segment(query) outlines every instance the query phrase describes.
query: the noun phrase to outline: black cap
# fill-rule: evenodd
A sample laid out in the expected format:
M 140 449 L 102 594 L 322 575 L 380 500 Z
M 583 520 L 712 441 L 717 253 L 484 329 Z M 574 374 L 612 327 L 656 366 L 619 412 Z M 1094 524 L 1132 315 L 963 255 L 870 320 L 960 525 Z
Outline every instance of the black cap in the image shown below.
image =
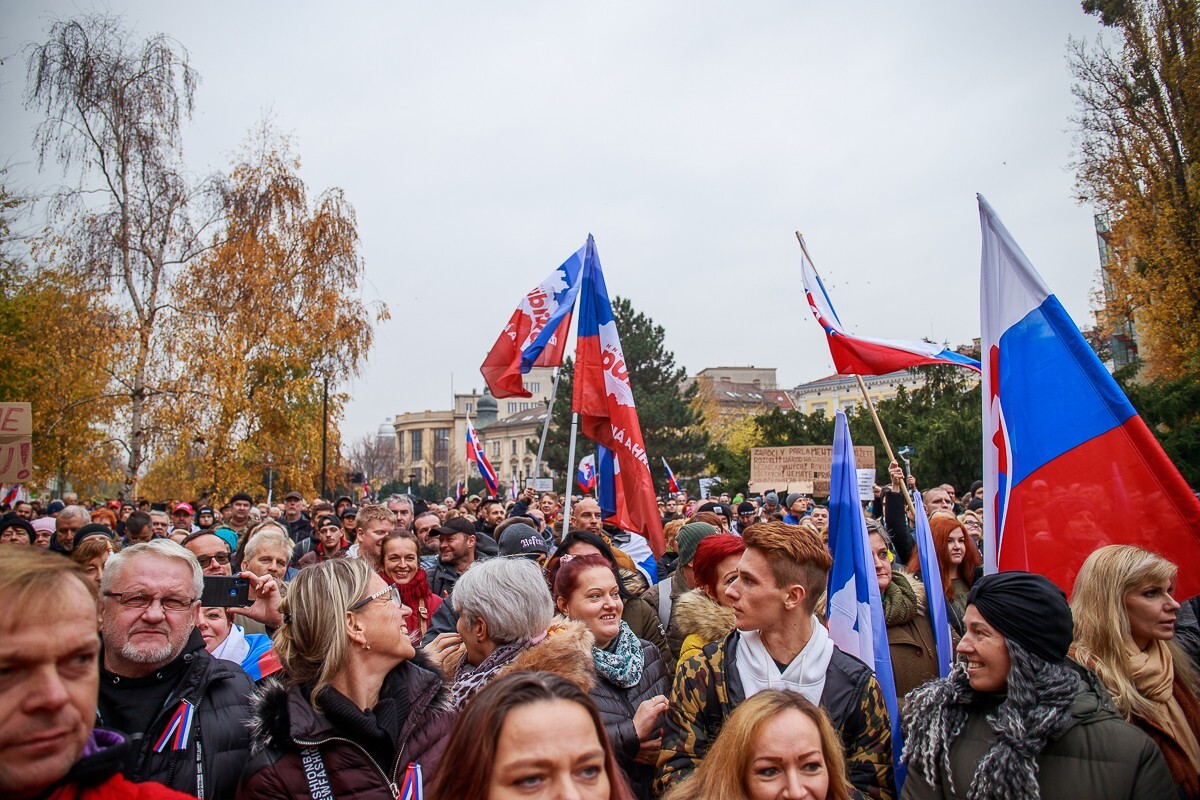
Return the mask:
M 214 516 L 214 511 L 212 507 L 206 506 L 201 506 L 197 511 L 197 516 L 205 514 L 212 516 Z
M 444 525 L 434 528 L 431 534 L 437 536 L 452 536 L 458 534 L 462 534 L 472 536 L 476 536 L 476 530 L 473 524 L 468 520 L 462 517 L 458 517 L 446 521 Z
M 319 530 L 321 528 L 327 526 L 332 526 L 341 528 L 341 524 L 337 517 L 331 514 L 326 513 L 318 516 L 314 527 Z
M 26 534 L 31 544 L 36 538 L 36 534 L 30 522 L 18 516 L 14 512 L 3 516 L 0 520 L 0 530 L 10 527 L 20 527 Z
M 754 503 L 750 501 L 742 501 L 737 508 L 737 513 L 740 515 L 756 513 L 756 507 Z
M 284 497 L 284 501 L 291 500 L 298 500 L 302 501 L 304 499 L 302 494 L 297 491 L 292 491 L 287 493 Z
M 548 544 L 538 531 L 525 523 L 514 523 L 505 528 L 499 539 L 498 546 L 498 553 L 502 556 L 525 555 L 536 555 L 548 553 Z
M 340 515 L 343 519 L 351 517 L 356 517 L 359 509 L 355 506 L 351 505 L 346 507 L 342 510 Z
M 247 493 L 243 492 L 239 492 L 230 497 L 230 503 L 240 501 L 244 501 L 253 504 L 253 498 Z
M 113 540 L 113 532 L 105 525 L 98 523 L 91 523 L 84 526 L 77 531 L 73 539 L 72 548 L 73 549 L 86 539 L 96 536 L 103 536 Z

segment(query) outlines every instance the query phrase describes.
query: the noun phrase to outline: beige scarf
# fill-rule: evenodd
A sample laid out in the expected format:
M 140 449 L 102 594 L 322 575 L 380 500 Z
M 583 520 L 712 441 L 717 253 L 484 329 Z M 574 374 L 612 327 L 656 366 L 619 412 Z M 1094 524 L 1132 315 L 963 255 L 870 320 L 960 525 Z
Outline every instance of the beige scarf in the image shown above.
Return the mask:
M 1138 652 L 1130 648 L 1128 652 L 1131 666 L 1131 676 L 1138 692 L 1155 703 L 1158 707 L 1155 722 L 1178 744 L 1188 757 L 1193 767 L 1200 772 L 1200 744 L 1188 723 L 1181 707 L 1174 695 L 1174 672 L 1172 656 L 1167 644 L 1161 640 L 1153 640 L 1145 652 Z

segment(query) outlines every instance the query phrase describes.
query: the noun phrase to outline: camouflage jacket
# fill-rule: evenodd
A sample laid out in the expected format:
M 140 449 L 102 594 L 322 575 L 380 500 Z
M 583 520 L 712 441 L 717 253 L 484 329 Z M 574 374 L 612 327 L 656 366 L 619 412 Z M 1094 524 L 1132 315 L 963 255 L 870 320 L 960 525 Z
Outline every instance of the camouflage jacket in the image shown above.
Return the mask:
M 656 790 L 660 794 L 691 774 L 703 759 L 727 717 L 745 699 L 737 669 L 736 650 L 738 631 L 734 630 L 724 640 L 707 644 L 699 654 L 680 663 L 676 673 L 665 724 Z M 860 799 L 893 800 L 896 796 L 893 771 L 891 725 L 881 690 L 872 670 L 860 661 L 835 647 L 820 701 L 838 732 L 845 751 L 846 767 L 852 797 Z

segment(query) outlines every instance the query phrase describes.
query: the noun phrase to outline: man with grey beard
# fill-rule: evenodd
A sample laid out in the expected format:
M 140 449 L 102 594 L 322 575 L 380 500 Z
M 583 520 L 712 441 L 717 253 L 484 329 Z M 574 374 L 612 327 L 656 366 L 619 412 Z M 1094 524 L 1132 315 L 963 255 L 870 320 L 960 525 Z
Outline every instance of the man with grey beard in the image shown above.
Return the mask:
M 119 731 L 131 740 L 124 774 L 132 781 L 156 781 L 186 793 L 203 798 L 233 798 L 242 766 L 249 756 L 249 700 L 254 684 L 236 664 L 210 657 L 196 625 L 204 579 L 196 556 L 168 539 L 133 545 L 109 557 L 101 582 L 101 629 L 102 649 L 98 717 L 100 726 Z

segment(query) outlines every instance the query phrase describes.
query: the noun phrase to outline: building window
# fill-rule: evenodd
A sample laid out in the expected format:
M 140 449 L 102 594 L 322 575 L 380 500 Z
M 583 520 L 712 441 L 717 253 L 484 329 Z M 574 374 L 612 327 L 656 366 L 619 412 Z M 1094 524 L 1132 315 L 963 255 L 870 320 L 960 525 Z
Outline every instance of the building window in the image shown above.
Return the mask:
M 852 401 L 843 403 L 843 410 L 848 413 L 853 412 L 856 406 L 856 402 Z
M 450 430 L 443 428 L 434 430 L 434 460 L 439 463 L 447 461 L 449 456 Z
M 492 457 L 498 459 L 500 456 L 500 443 L 498 440 L 492 442 Z
M 414 429 L 411 433 L 411 461 L 420 461 L 423 457 L 423 431 Z
M 412 482 L 415 488 L 423 483 L 423 471 L 421 467 L 413 467 L 411 471 L 412 475 Z
M 469 401 L 466 405 L 466 413 L 468 416 L 472 414 L 474 410 L 474 404 Z
M 517 455 L 518 447 L 517 440 L 515 439 L 511 441 L 511 455 Z M 515 468 L 515 461 L 514 466 Z
M 445 490 L 447 490 L 449 486 L 449 468 L 444 465 L 440 466 L 435 466 L 434 471 L 434 481 L 440 485 Z
M 536 382 L 525 382 L 524 385 L 525 390 L 534 393 L 540 391 L 540 383 Z
M 511 401 L 508 405 L 508 413 L 515 413 L 517 409 L 517 403 Z
M 397 456 L 397 462 L 402 464 L 405 460 L 405 456 L 404 437 L 402 432 L 396 436 Z

